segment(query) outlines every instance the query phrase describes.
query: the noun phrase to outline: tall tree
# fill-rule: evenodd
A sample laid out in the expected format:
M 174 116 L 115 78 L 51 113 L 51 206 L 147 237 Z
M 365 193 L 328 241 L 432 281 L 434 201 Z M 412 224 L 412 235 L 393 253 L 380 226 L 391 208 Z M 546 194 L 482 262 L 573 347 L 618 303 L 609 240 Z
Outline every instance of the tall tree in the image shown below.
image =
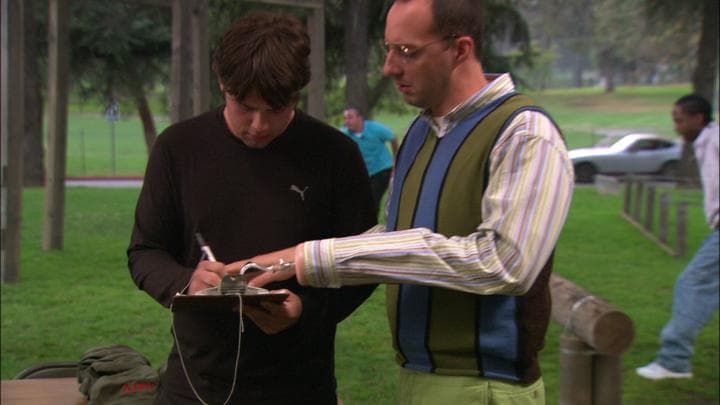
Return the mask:
M 720 2 L 717 0 L 703 0 L 701 24 L 701 32 L 698 47 L 697 64 L 692 79 L 694 92 L 712 101 L 717 94 L 718 57 L 719 7 Z
M 383 78 L 379 65 L 380 43 L 383 36 L 385 11 L 391 2 L 390 0 L 330 0 L 325 2 L 326 26 L 326 67 L 328 92 L 332 102 L 328 104 L 328 116 L 338 115 L 346 105 L 352 105 L 370 114 L 391 82 Z
M 594 27 L 594 17 L 592 5 L 592 0 L 545 0 L 541 2 L 534 0 L 518 0 L 520 9 L 530 25 L 532 37 L 540 47 L 557 55 L 557 64 L 563 70 L 570 70 L 572 74 L 572 84 L 576 87 L 582 87 L 584 83 L 584 73 L 591 65 L 592 40 Z
M 346 76 L 346 103 L 357 108 L 365 114 L 368 109 L 368 56 L 369 52 L 368 33 L 368 4 L 371 0 L 343 0 L 345 28 L 344 39 L 345 70 Z
M 691 78 L 694 92 L 704 97 L 708 100 L 713 100 L 717 93 L 718 58 L 719 4 L 718 0 L 688 0 L 680 2 L 669 0 L 646 0 L 647 14 L 649 19 L 654 22 L 656 27 L 659 24 L 668 24 L 672 26 L 680 21 L 696 28 L 695 22 L 699 21 L 697 42 L 693 46 L 696 53 L 696 64 Z
M 700 30 L 700 15 L 692 10 L 688 2 L 665 2 L 667 14 L 660 16 L 645 12 L 656 0 L 542 0 L 514 0 L 519 3 L 534 27 L 538 28 L 532 37 L 541 47 L 557 54 L 555 70 L 572 73 L 574 85 L 580 85 L 584 69 L 597 68 L 605 82 L 606 90 L 611 91 L 616 84 L 639 83 L 652 83 L 659 79 L 663 72 L 672 72 L 677 78 L 691 70 L 688 66 L 693 65 L 696 54 L 695 48 Z
M 147 97 L 147 91 L 161 79 L 166 80 L 170 58 L 170 13 L 168 7 L 154 7 L 137 3 L 109 2 L 98 0 L 77 0 L 72 3 L 71 39 L 72 49 L 71 65 L 76 84 L 83 95 L 99 96 L 109 104 L 122 96 L 132 97 L 143 125 L 145 142 L 149 151 L 156 136 L 155 126 Z
M 532 66 L 532 52 L 529 26 L 517 7 L 509 1 L 496 0 L 483 2 L 486 23 L 483 47 L 482 61 L 485 72 L 511 72 L 518 66 Z
M 639 10 L 637 2 L 633 0 L 601 0 L 593 4 L 593 12 L 596 21 L 594 33 L 597 64 L 604 82 L 606 92 L 613 92 L 617 84 L 618 74 L 622 72 L 628 59 L 629 50 L 637 48 L 643 31 L 642 19 L 638 20 Z M 636 53 L 629 58 L 637 58 Z

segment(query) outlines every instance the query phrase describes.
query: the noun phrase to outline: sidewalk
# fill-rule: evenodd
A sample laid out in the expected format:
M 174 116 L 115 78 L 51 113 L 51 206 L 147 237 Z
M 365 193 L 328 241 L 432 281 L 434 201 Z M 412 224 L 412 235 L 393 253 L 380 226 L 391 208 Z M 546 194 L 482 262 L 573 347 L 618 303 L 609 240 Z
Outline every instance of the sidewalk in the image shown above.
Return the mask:
M 116 188 L 138 188 L 142 186 L 143 180 L 141 177 L 68 177 L 65 181 L 66 187 L 93 187 Z

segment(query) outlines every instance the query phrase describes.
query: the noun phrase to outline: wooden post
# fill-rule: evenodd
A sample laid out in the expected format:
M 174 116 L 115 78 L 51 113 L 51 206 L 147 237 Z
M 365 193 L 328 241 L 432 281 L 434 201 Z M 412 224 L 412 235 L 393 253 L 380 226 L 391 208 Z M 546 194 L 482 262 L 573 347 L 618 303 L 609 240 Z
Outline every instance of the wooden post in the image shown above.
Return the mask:
M 325 92 L 325 27 L 324 8 L 321 6 L 313 8 L 307 19 L 307 28 L 309 33 L 311 44 L 310 65 L 311 63 L 311 80 L 308 86 L 308 113 L 313 116 L 321 120 L 325 120 L 325 109 L 326 109 L 324 96 Z
M 560 335 L 560 360 L 559 405 L 566 405 L 591 404 L 593 397 L 593 378 L 592 373 L 593 353 L 592 349 L 576 336 L 572 335 Z
M 43 250 L 62 249 L 64 228 L 65 181 L 67 141 L 68 82 L 69 70 L 69 31 L 70 9 L 69 0 L 49 0 L 48 30 L 48 144 L 44 223 Z
M 198 115 L 208 110 L 210 97 L 209 86 L 209 67 L 208 10 L 208 0 L 195 0 L 195 6 L 192 13 L 192 22 L 191 26 L 192 30 L 192 71 L 193 75 L 192 88 L 193 114 Z
M 646 205 L 645 210 L 645 221 L 644 226 L 647 231 L 651 233 L 653 232 L 654 213 L 655 201 L 655 186 L 648 186 L 647 189 Z
M 620 356 L 596 354 L 593 357 L 592 373 L 593 377 L 592 390 L 592 405 L 618 405 L 622 403 L 622 389 L 621 360 Z
M 663 244 L 667 244 L 668 232 L 668 227 L 669 205 L 670 200 L 669 195 L 666 191 L 660 195 L 659 222 L 659 229 L 658 233 L 659 239 Z
M 636 189 L 634 205 L 633 216 L 636 222 L 640 223 L 641 219 L 641 211 L 643 196 L 644 183 L 641 181 L 636 181 Z
M 190 2 L 181 0 L 172 0 L 172 44 L 171 67 L 171 98 L 170 119 L 172 123 L 178 122 L 192 117 L 192 97 L 191 87 L 193 75 L 191 71 L 190 20 L 191 8 L 194 2 Z
M 632 178 L 628 176 L 625 183 L 624 198 L 623 212 L 629 216 L 630 214 L 631 199 L 632 191 L 632 187 L 634 182 Z
M 678 205 L 677 216 L 677 221 L 676 225 L 677 229 L 676 252 L 676 256 L 683 256 L 685 253 L 686 245 L 687 223 L 687 208 L 688 206 L 687 201 L 681 200 Z
M 590 294 L 586 291 L 558 275 L 553 273 L 550 280 L 550 287 L 552 298 L 552 315 L 553 319 L 575 334 L 598 352 L 610 355 L 619 355 L 628 349 L 634 338 L 634 326 L 632 320 L 625 314 L 619 311 L 603 300 Z
M 18 280 L 20 271 L 22 197 L 24 120 L 24 59 L 23 55 L 24 33 L 24 0 L 2 0 L 0 13 L 2 32 L 0 36 L 2 43 L 1 70 L 2 111 L 0 120 L 2 144 L 0 150 L 2 161 L 0 173 L 2 217 L 0 257 L 0 280 L 4 283 L 13 283 Z

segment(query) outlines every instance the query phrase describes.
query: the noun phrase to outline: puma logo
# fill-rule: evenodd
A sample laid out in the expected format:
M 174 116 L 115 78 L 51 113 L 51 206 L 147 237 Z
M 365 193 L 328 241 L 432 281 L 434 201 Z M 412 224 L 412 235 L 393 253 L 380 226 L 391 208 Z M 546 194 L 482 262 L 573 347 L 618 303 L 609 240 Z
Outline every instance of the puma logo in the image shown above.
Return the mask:
M 301 190 L 298 186 L 294 185 L 290 185 L 290 190 L 297 192 L 300 196 L 303 202 L 305 198 L 305 193 L 309 188 L 309 186 L 307 186 L 303 189 Z

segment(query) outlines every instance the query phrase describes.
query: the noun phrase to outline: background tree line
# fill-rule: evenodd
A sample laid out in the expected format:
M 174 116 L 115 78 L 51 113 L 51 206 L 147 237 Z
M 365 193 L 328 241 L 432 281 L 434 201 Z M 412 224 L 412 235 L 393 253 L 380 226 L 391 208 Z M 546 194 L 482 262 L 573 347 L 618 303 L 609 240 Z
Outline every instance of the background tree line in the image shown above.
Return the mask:
M 488 72 L 512 72 L 522 87 L 543 88 L 556 84 L 579 86 L 602 83 L 608 92 L 619 84 L 654 83 L 665 81 L 692 81 L 695 92 L 713 100 L 717 93 L 718 47 L 718 0 L 689 0 L 681 2 L 665 0 L 487 0 L 482 3 L 487 18 L 484 66 Z M 169 8 L 147 5 L 137 1 L 71 0 L 71 95 L 103 105 L 119 100 L 136 111 L 143 124 L 144 140 L 149 150 L 157 134 L 150 99 L 155 96 L 167 100 L 170 66 L 171 13 Z M 408 108 L 400 99 L 391 82 L 381 73 L 384 18 L 392 0 L 325 0 L 327 117 L 337 117 L 347 104 L 372 114 L 375 109 L 404 110 Z M 41 185 L 44 179 L 42 126 L 47 53 L 47 0 L 27 0 L 25 8 L 26 129 L 25 146 L 25 185 Z M 238 16 L 254 8 L 287 12 L 304 17 L 302 8 L 262 4 L 258 1 L 209 0 L 209 28 L 211 47 Z M 211 78 L 212 106 L 221 103 L 221 97 Z M 160 103 L 160 113 L 167 113 L 166 103 Z
M 564 73 L 569 77 L 563 83 L 578 87 L 586 85 L 590 82 L 601 83 L 609 93 L 619 84 L 652 84 L 667 81 L 692 81 L 695 92 L 713 101 L 717 94 L 718 44 L 718 0 L 691 0 L 680 2 L 665 0 L 525 0 L 518 3 L 534 30 L 533 36 L 538 53 L 547 55 L 537 58 L 541 65 L 528 74 L 540 88 L 552 84 L 553 74 Z

